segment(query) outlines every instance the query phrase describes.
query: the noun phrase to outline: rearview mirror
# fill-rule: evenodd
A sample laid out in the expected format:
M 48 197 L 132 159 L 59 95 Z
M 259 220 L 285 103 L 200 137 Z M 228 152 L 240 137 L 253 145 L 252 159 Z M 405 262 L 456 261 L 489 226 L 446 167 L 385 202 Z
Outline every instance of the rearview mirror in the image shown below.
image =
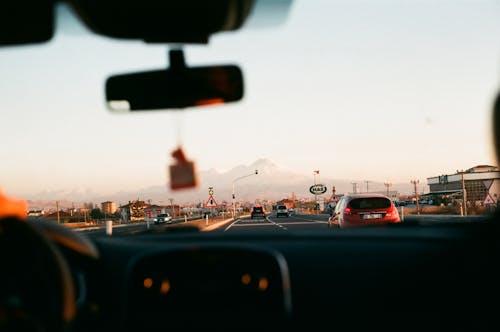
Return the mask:
M 150 71 L 112 76 L 106 81 L 106 96 L 108 108 L 114 111 L 135 111 L 142 110 L 175 109 L 197 106 L 220 104 L 237 101 L 243 97 L 243 79 L 241 70 L 236 66 L 232 65 L 220 66 L 198 67 L 189 68 L 184 65 L 182 51 L 171 51 L 170 57 L 171 67 L 165 70 Z
M 242 73 L 237 66 L 217 66 L 210 67 L 187 68 L 183 70 L 161 70 L 121 75 L 110 77 L 106 83 L 106 96 L 109 109 L 116 111 L 129 111 L 183 108 L 187 107 L 220 104 L 237 101 L 241 99 L 243 95 Z

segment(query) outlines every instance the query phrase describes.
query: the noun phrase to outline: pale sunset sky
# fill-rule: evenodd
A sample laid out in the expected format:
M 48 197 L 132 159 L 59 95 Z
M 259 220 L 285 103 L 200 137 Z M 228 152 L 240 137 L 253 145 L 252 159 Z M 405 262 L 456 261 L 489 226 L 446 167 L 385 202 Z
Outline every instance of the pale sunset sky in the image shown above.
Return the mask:
M 130 41 L 118 41 L 92 34 L 63 7 L 58 7 L 57 31 L 53 41 L 42 45 L 0 48 L 0 161 L 0 186 L 8 193 L 25 196 L 45 190 L 87 188 L 104 193 L 166 183 L 166 166 L 171 162 L 170 153 L 181 140 L 188 156 L 196 161 L 199 169 L 228 170 L 239 165 L 248 165 L 260 158 L 267 158 L 286 169 L 306 174 L 319 169 L 324 177 L 340 179 L 369 179 L 375 181 L 407 182 L 412 178 L 426 178 L 481 164 L 496 164 L 491 142 L 491 114 L 493 99 L 500 90 L 500 1 L 330 1 L 293 1 L 287 21 L 273 28 L 246 28 L 236 33 L 223 33 L 212 37 L 209 45 L 185 46 L 186 60 L 189 65 L 238 64 L 244 73 L 245 95 L 241 102 L 222 106 L 174 111 L 141 112 L 134 114 L 114 114 L 107 109 L 104 100 L 104 81 L 112 74 L 164 68 L 167 63 L 167 46 Z

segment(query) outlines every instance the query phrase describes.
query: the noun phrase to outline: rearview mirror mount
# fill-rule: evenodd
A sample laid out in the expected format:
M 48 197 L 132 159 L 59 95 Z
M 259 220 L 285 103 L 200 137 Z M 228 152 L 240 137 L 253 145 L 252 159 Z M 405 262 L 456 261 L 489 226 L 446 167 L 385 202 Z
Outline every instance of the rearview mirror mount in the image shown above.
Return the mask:
M 108 78 L 106 82 L 106 97 L 108 108 L 113 111 L 133 111 L 167 109 L 180 109 L 188 107 L 221 104 L 241 100 L 243 96 L 243 77 L 240 68 L 234 65 L 199 67 L 186 67 L 182 50 L 170 50 L 169 54 L 170 62 L 170 67 L 165 70 L 160 70 L 117 75 Z

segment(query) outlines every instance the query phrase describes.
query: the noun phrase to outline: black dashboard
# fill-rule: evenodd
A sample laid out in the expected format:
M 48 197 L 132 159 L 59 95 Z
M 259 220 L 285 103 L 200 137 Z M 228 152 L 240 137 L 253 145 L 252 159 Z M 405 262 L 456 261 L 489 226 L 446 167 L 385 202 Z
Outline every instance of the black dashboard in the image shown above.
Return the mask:
M 129 237 L 102 237 L 93 240 L 100 254 L 100 259 L 82 258 L 66 251 L 68 259 L 84 276 L 85 303 L 81 305 L 74 326 L 76 330 L 168 331 L 189 329 L 228 330 L 283 328 L 318 330 L 331 330 L 339 326 L 351 330 L 369 329 L 428 330 L 498 330 L 498 300 L 500 293 L 498 265 L 500 261 L 499 226 L 493 222 L 451 224 L 425 227 L 409 226 L 328 231 L 314 231 L 291 234 L 232 234 L 210 233 L 146 234 Z

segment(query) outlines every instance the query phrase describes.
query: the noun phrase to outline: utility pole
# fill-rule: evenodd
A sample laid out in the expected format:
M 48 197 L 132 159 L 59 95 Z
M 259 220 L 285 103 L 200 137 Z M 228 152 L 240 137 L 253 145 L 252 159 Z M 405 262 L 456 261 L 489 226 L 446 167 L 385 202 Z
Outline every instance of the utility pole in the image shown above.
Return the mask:
M 314 181 L 314 185 L 318 184 L 317 183 L 316 179 L 316 175 L 320 176 L 319 175 L 319 170 L 315 170 L 314 172 L 313 170 Z M 314 200 L 315 204 L 314 208 L 316 211 L 316 207 L 318 206 L 317 194 L 314 195 Z M 319 206 L 318 209 L 319 211 Z
M 356 194 L 357 192 L 357 183 L 355 182 L 351 182 L 351 183 L 353 186 L 353 193 Z
M 416 204 L 417 214 L 420 214 L 419 206 L 419 202 L 418 193 L 417 185 L 419 182 L 419 180 L 411 180 L 413 181 L 409 181 L 414 185 L 414 189 L 416 198 Z
M 60 219 L 59 206 L 59 202 L 57 199 L 56 203 L 57 215 L 57 221 L 58 225 L 60 223 Z
M 369 181 L 367 180 L 365 180 L 366 186 L 366 191 L 368 194 L 369 190 Z
M 173 208 L 173 203 L 174 199 L 173 198 L 169 198 L 171 208 L 172 218 L 176 217 L 175 216 Z
M 463 170 L 459 171 L 456 172 L 461 174 L 461 181 L 462 191 L 463 201 L 462 206 L 463 204 L 463 210 L 464 216 L 467 216 L 467 195 L 465 186 L 464 173 L 465 173 Z
M 386 182 L 384 182 L 384 186 L 386 187 L 387 191 L 387 196 L 389 196 L 390 190 L 391 185 L 392 187 L 392 183 Z

